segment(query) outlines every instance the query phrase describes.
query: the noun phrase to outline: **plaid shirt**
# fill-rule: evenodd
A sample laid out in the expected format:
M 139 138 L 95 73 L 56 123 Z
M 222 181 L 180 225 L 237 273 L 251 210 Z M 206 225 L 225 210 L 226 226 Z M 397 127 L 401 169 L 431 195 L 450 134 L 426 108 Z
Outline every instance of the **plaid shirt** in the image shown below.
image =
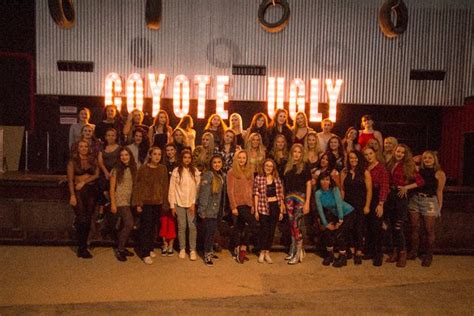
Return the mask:
M 378 188 L 379 190 L 378 200 L 381 202 L 385 202 L 388 194 L 389 192 L 389 173 L 381 163 L 378 163 L 375 167 L 370 170 L 370 172 L 372 179 L 372 183 L 374 188 Z
M 390 175 L 390 185 L 391 187 L 398 186 L 404 186 L 410 184 L 414 182 L 420 187 L 424 185 L 424 180 L 416 170 L 415 174 L 414 181 L 406 181 L 403 169 L 403 165 L 399 162 L 392 171 Z
M 267 200 L 267 187 L 266 176 L 262 175 L 257 175 L 254 180 L 253 185 L 253 194 L 258 197 L 257 210 L 260 214 L 266 215 L 270 215 L 270 212 Z M 281 180 L 278 178 L 274 178 L 274 181 L 276 189 L 276 195 L 279 205 L 285 205 L 283 200 L 284 196 L 283 191 L 283 186 Z

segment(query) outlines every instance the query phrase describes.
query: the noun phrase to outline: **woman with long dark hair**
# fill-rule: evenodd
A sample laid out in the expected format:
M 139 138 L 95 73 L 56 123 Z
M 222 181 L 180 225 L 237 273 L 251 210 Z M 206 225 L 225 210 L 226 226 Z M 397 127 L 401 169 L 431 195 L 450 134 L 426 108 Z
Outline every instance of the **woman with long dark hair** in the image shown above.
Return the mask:
M 127 146 L 131 150 L 138 169 L 144 164 L 147 157 L 149 146 L 147 134 L 143 129 L 137 127 L 133 133 L 132 140 L 133 138 L 133 142 Z
M 375 124 L 373 119 L 372 116 L 367 114 L 367 115 L 362 116 L 361 120 L 361 124 L 362 130 L 359 131 L 359 135 L 358 142 L 360 144 L 361 148 L 363 148 L 367 145 L 369 140 L 372 139 L 376 139 L 380 146 L 383 146 L 383 138 L 381 132 L 374 129 Z
M 156 255 L 154 251 L 154 242 L 156 235 L 156 225 L 161 211 L 169 209 L 168 197 L 169 183 L 168 173 L 166 167 L 161 163 L 162 153 L 160 147 L 151 147 L 148 152 L 148 162 L 141 167 L 138 171 L 135 184 L 133 189 L 132 200 L 132 205 L 136 206 L 140 219 L 140 223 L 138 231 L 137 253 L 143 260 L 145 264 L 153 264 L 153 259 Z
M 353 225 L 354 219 L 354 208 L 349 204 L 343 200 L 339 189 L 335 184 L 331 177 L 330 173 L 326 171 L 320 174 L 317 181 L 318 185 L 318 189 L 315 194 L 315 199 L 322 226 L 324 228 L 323 235 L 323 239 L 326 246 L 326 254 L 322 264 L 328 267 L 332 262 L 334 267 L 342 267 L 347 265 L 347 245 L 348 235 Z
M 117 109 L 116 105 L 107 105 L 104 109 L 103 120 L 97 123 L 95 130 L 95 135 L 100 141 L 105 142 L 105 135 L 107 131 L 111 128 L 117 130 L 117 143 L 121 144 L 122 138 L 122 133 L 123 125 L 121 116 Z
M 214 149 L 214 154 L 218 154 L 222 157 L 224 165 L 223 164 L 222 170 L 225 174 L 229 171 L 232 166 L 234 157 L 237 150 L 242 148 L 238 147 L 237 148 L 236 137 L 234 130 L 228 129 L 225 133 L 222 143 Z
M 353 235 L 355 244 L 355 249 L 354 264 L 358 265 L 362 264 L 362 260 L 364 247 L 364 243 L 366 232 L 366 215 L 368 215 L 370 211 L 370 205 L 372 198 L 372 182 L 370 172 L 366 170 L 366 162 L 363 155 L 358 151 L 354 150 L 348 153 L 348 166 L 341 172 L 341 181 L 342 185 L 341 190 L 342 196 L 345 201 L 354 207 L 355 223 L 353 231 Z
M 74 150 L 70 159 L 67 165 L 67 175 L 70 198 L 69 203 L 73 208 L 75 213 L 74 225 L 78 241 L 78 245 L 77 256 L 86 259 L 93 257 L 88 250 L 88 244 L 87 242 L 91 224 L 91 219 L 95 209 L 97 197 L 97 180 L 99 176 L 99 169 L 97 159 L 89 150 L 89 143 L 84 140 L 77 141 L 77 150 Z
M 190 260 L 194 261 L 197 260 L 196 245 L 197 232 L 196 227 L 196 203 L 201 173 L 192 165 L 192 154 L 190 150 L 184 149 L 179 157 L 178 167 L 173 170 L 171 177 L 168 197 L 172 214 L 177 217 L 178 227 L 178 236 L 180 247 L 179 258 L 184 259 L 186 255 L 186 229 L 189 233 Z
M 268 132 L 269 138 L 269 148 L 273 148 L 275 139 L 277 135 L 284 135 L 288 148 L 290 148 L 292 144 L 293 140 L 293 133 L 289 125 L 288 120 L 288 113 L 286 109 L 277 109 L 273 118 L 269 126 Z
M 247 129 L 245 142 L 247 144 L 250 138 L 250 137 L 253 133 L 257 133 L 260 134 L 262 142 L 265 147 L 268 147 L 269 143 L 268 122 L 267 117 L 263 112 L 262 114 L 261 112 L 254 115 L 251 122 L 250 127 Z
M 170 122 L 169 117 L 166 111 L 160 110 L 156 116 L 154 120 L 153 125 L 149 128 L 148 133 L 149 143 L 153 146 L 158 147 L 164 151 L 165 147 L 171 140 L 171 134 L 173 130 L 170 126 Z
M 393 156 L 387 167 L 390 172 L 390 192 L 387 201 L 385 205 L 385 209 L 389 218 L 393 238 L 394 248 L 392 253 L 386 261 L 390 263 L 397 262 L 397 267 L 405 267 L 407 258 L 406 245 L 404 226 L 408 216 L 408 192 L 424 185 L 424 181 L 417 171 L 411 151 L 407 145 L 399 144 L 396 148 Z
M 118 216 L 118 217 L 122 223 L 121 228 L 116 235 L 116 241 L 115 255 L 118 261 L 126 261 L 128 256 L 133 256 L 133 253 L 125 248 L 126 243 L 133 228 L 134 221 L 131 208 L 133 187 L 136 178 L 137 168 L 133 155 L 130 149 L 126 147 L 122 147 L 119 152 L 119 161 L 111 171 L 110 184 L 110 195 L 111 205 L 110 212 Z

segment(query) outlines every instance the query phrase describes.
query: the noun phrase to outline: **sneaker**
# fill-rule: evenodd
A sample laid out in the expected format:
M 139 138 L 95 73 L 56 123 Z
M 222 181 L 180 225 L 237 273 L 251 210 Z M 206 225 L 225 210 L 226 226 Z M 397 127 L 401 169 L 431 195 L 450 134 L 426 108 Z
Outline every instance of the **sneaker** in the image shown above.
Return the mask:
M 155 258 L 157 256 L 155 252 L 154 251 L 150 251 L 149 255 L 151 258 Z
M 171 256 L 170 257 L 174 255 L 174 251 L 173 248 L 168 248 L 167 252 L 167 256 Z
M 220 258 L 214 253 L 212 253 L 212 259 L 216 259 L 215 260 Z
M 144 263 L 149 265 L 153 264 L 153 261 L 151 257 L 149 256 L 145 257 L 144 256 L 143 261 Z
M 161 256 L 167 256 L 167 251 L 168 251 L 166 247 L 162 247 L 164 248 L 161 248 Z
M 212 267 L 213 266 L 212 255 L 206 255 L 204 259 L 205 264 L 210 267 Z
M 327 253 L 322 263 L 325 266 L 329 266 L 332 262 L 333 264 L 334 259 L 334 255 L 333 252 L 329 252 L 331 253 Z
M 197 256 L 196 251 L 191 251 L 190 254 L 190 259 L 191 261 L 195 261 L 197 260 Z
M 339 257 L 334 260 L 333 267 L 339 268 L 347 265 L 347 256 L 345 255 L 339 255 Z
M 184 249 L 181 249 L 179 253 L 179 258 L 181 259 L 185 259 L 186 255 L 186 253 Z
M 260 254 L 258 258 L 258 263 L 263 263 L 265 259 L 265 254 L 262 252 L 264 251 L 260 252 Z
M 273 261 L 270 256 L 269 253 L 266 253 L 264 256 L 264 260 L 269 264 L 273 264 Z

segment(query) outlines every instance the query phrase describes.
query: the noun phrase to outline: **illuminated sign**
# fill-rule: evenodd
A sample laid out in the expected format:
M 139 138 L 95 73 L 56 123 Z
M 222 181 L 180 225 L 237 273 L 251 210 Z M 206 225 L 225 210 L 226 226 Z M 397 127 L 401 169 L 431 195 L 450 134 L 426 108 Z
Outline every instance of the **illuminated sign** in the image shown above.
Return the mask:
M 208 86 L 211 86 L 211 78 L 206 75 L 195 75 L 193 85 L 185 75 L 179 75 L 174 79 L 173 90 L 173 113 L 180 118 L 189 113 L 191 95 L 197 95 L 197 118 L 204 120 L 207 91 Z M 267 88 L 267 114 L 271 119 L 277 109 L 284 108 L 285 78 L 279 77 L 269 77 Z M 133 73 L 128 78 L 126 82 L 127 112 L 131 112 L 135 108 L 143 110 L 144 90 L 143 80 L 139 74 Z M 307 95 L 306 84 L 302 79 L 296 78 L 291 81 L 289 87 L 289 114 L 293 119 L 297 112 L 305 112 Z M 109 73 L 105 81 L 105 105 L 115 104 L 120 110 L 122 105 L 122 78 L 116 73 Z M 223 119 L 228 119 L 228 112 L 225 108 L 225 104 L 229 101 L 229 88 L 230 80 L 229 76 L 217 76 L 215 85 L 216 93 L 216 113 Z M 152 116 L 156 116 L 160 109 L 161 98 L 165 87 L 166 75 L 149 73 L 148 78 L 149 86 L 152 97 Z M 325 84 L 328 97 L 329 109 L 329 120 L 336 122 L 337 102 L 343 82 L 340 78 L 336 80 L 326 79 Z M 319 111 L 320 79 L 311 79 L 309 97 L 309 121 L 319 123 L 322 119 L 322 115 Z M 197 94 L 192 91 L 194 86 L 197 86 Z

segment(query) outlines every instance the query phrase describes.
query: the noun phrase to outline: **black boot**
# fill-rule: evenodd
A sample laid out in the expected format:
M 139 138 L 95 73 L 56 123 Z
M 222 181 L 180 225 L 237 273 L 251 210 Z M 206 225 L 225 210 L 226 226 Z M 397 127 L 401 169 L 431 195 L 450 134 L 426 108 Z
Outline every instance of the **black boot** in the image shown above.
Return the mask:
M 347 265 L 347 256 L 345 255 L 341 255 L 337 258 L 336 258 L 333 264 L 333 267 L 339 268 Z
M 380 267 L 378 266 L 382 266 L 383 262 L 383 253 L 380 253 L 376 254 L 373 258 L 373 266 Z
M 77 257 L 81 258 L 88 259 L 92 258 L 92 255 L 88 250 L 87 240 L 89 235 L 90 225 L 83 223 L 75 223 L 76 232 L 78 241 L 78 246 Z
M 91 253 L 89 252 L 87 248 L 79 247 L 77 253 L 77 257 L 85 259 L 89 259 L 93 257 Z
M 334 258 L 334 254 L 331 250 L 329 253 L 329 250 L 326 254 L 326 255 L 322 263 L 325 266 L 329 266 L 332 262 L 333 264 Z
M 421 265 L 424 267 L 430 267 L 432 263 L 433 257 L 433 255 L 431 253 L 427 253 L 427 254 L 423 256 L 422 263 Z

